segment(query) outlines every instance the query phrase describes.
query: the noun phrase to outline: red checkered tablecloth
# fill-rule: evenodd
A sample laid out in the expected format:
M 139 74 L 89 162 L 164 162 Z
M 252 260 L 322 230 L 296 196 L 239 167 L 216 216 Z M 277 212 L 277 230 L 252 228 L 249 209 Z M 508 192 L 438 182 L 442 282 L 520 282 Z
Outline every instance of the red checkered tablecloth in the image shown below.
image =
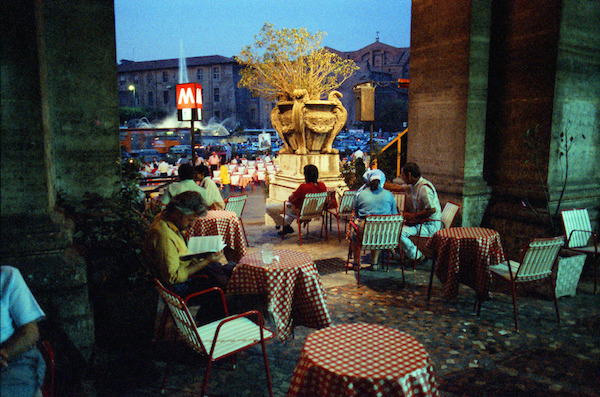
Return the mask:
M 427 247 L 434 252 L 437 259 L 436 273 L 443 285 L 443 296 L 447 299 L 452 299 L 458 296 L 458 288 L 460 282 L 475 289 L 476 293 L 481 296 L 487 296 L 489 291 L 491 276 L 489 267 L 504 261 L 504 253 L 498 232 L 490 229 L 475 227 L 460 227 L 443 229 L 435 233 L 427 243 Z
M 305 396 L 431 396 L 438 396 L 438 389 L 433 370 L 433 366 L 425 349 L 415 338 L 403 332 L 380 325 L 359 323 L 339 325 L 316 331 L 307 337 L 287 394 L 288 397 Z
M 205 216 L 198 219 L 190 228 L 190 236 L 221 235 L 226 246 L 225 253 L 228 259 L 237 262 L 245 255 L 247 250 L 241 224 L 235 213 L 231 211 L 219 210 L 209 210 Z
M 331 319 L 325 303 L 325 293 L 316 267 L 309 255 L 299 252 L 283 250 L 274 250 L 274 255 L 279 256 L 279 260 L 268 266 L 263 265 L 261 252 L 254 253 L 245 255 L 234 269 L 227 286 L 227 294 L 255 294 L 266 293 L 268 301 L 268 310 L 273 315 L 278 335 L 281 340 L 286 340 L 290 338 L 295 325 L 301 325 L 313 328 L 322 328 L 331 325 Z

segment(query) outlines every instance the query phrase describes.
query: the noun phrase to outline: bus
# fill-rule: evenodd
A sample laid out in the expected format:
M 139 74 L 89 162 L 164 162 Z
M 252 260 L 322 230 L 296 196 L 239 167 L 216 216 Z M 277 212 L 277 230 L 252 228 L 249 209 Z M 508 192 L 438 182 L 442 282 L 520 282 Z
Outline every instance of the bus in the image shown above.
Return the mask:
M 156 149 L 162 154 L 167 153 L 172 146 L 185 144 L 190 145 L 190 133 L 189 128 L 122 128 L 120 131 L 120 144 L 127 152 L 138 151 L 144 149 Z

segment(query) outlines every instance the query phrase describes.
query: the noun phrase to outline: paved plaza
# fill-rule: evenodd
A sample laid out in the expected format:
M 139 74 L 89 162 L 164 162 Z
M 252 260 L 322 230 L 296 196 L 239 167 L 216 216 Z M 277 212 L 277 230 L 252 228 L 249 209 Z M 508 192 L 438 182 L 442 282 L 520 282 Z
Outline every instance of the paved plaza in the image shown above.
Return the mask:
M 519 333 L 515 332 L 511 296 L 494 288 L 491 300 L 484 302 L 480 317 L 473 312 L 475 295 L 472 289 L 461 285 L 458 299 L 447 301 L 442 298 L 439 281 L 435 279 L 431 303 L 427 308 L 426 299 L 431 261 L 406 270 L 406 285 L 402 284 L 399 264 L 392 264 L 389 273 L 379 269 L 361 271 L 361 286 L 357 287 L 355 276 L 342 270 L 349 243 L 343 239 L 339 243 L 335 224 L 328 241 L 317 238 L 321 222 L 312 222 L 309 236 L 299 247 L 297 233 L 289 235 L 282 241 L 274 228 L 264 224 L 264 191 L 260 188 L 253 192 L 249 190 L 248 203 L 243 217 L 251 252 L 257 251 L 264 242 L 272 242 L 276 249 L 298 250 L 309 254 L 318 266 L 327 296 L 327 304 L 334 325 L 359 322 L 380 324 L 409 333 L 424 345 L 431 358 L 442 396 L 600 396 L 600 294 L 592 295 L 592 273 L 586 267 L 575 297 L 559 298 L 562 324 L 558 325 L 552 301 L 534 291 L 522 294 L 519 300 Z M 88 390 L 101 396 L 148 396 L 159 395 L 167 360 L 174 360 L 165 396 L 196 396 L 202 385 L 206 361 L 175 341 L 157 344 L 145 344 L 99 349 L 95 356 Z M 259 346 L 238 355 L 236 369 L 232 371 L 230 361 L 217 362 L 213 367 L 208 388 L 209 396 L 267 396 L 263 362 Z M 292 339 L 285 342 L 276 339 L 266 342 L 275 396 L 285 396 L 305 339 L 314 329 L 297 326 Z M 264 309 L 264 302 L 256 296 L 255 307 Z M 275 329 L 268 317 L 267 327 Z

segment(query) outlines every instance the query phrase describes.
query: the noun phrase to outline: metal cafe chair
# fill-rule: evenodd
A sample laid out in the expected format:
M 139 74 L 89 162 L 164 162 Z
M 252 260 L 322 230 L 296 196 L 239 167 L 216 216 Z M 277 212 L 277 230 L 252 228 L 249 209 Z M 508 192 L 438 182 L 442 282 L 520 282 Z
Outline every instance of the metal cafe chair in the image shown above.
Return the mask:
M 314 219 L 322 217 L 328 193 L 326 192 L 321 193 L 309 193 L 305 196 L 302 207 L 298 213 L 288 214 L 296 220 L 298 225 L 299 245 L 302 245 L 302 235 L 301 226 L 306 225 L 306 233 L 308 237 L 308 224 Z M 286 217 L 286 209 L 288 201 L 286 200 L 283 207 L 284 211 L 283 216 Z M 325 227 L 326 238 L 327 240 L 327 230 Z M 281 233 L 283 239 L 285 234 L 286 233 Z
M 429 236 L 421 236 L 421 230 L 423 223 L 428 222 L 439 222 L 442 224 L 442 228 L 450 228 L 457 214 L 461 207 L 460 205 L 450 201 L 445 204 L 445 205 L 442 211 L 441 220 L 425 219 L 421 221 L 419 227 L 418 234 L 410 237 L 414 242 L 418 250 L 422 250 L 431 237 Z M 416 266 L 418 262 L 418 259 L 415 255 L 413 270 L 416 270 Z
M 356 237 L 351 237 L 349 243 L 348 256 L 346 264 L 346 273 L 347 273 L 352 255 L 355 255 L 353 268 L 357 270 L 357 284 L 360 286 L 361 252 L 368 249 L 375 250 L 392 250 L 398 247 L 400 242 L 400 237 L 404 220 L 402 215 L 399 214 L 395 215 L 371 215 L 366 217 L 363 230 L 361 235 L 359 227 L 354 221 L 350 221 L 349 227 L 353 229 Z M 387 257 L 387 270 L 389 271 L 390 252 Z M 405 282 L 403 266 L 402 271 L 403 283 Z
M 561 215 L 565 232 L 566 240 L 566 249 L 587 255 L 592 257 L 594 261 L 594 288 L 593 293 L 596 294 L 598 275 L 598 268 L 600 264 L 600 251 L 598 234 L 592 231 L 588 210 L 584 208 L 578 209 L 561 210 Z
M 247 247 L 249 245 L 245 230 L 244 224 L 242 218 L 242 216 L 247 198 L 247 194 L 238 195 L 232 196 L 225 200 L 225 210 L 234 212 L 237 216 L 240 222 L 246 243 Z
M 210 288 L 190 295 L 184 299 L 165 288 L 159 281 L 155 279 L 157 290 L 171 313 L 181 337 L 192 349 L 208 358 L 205 376 L 201 392 L 202 397 L 206 394 L 211 367 L 213 362 L 230 356 L 235 369 L 235 354 L 261 343 L 267 380 L 269 395 L 273 397 L 273 392 L 265 343 L 266 340 L 273 338 L 274 334 L 263 326 L 263 318 L 259 311 L 253 310 L 243 313 L 229 316 L 223 291 L 217 287 Z M 189 299 L 211 293 L 219 293 L 225 314 L 225 318 L 197 327 L 187 305 Z M 164 393 L 169 370 L 168 368 L 163 381 L 162 392 Z M 249 319 L 254 318 L 256 323 Z
M 48 340 L 39 340 L 36 344 L 41 354 L 46 365 L 46 371 L 44 377 L 43 383 L 41 387 L 42 397 L 54 397 L 54 387 L 55 367 L 55 363 L 54 352 L 52 347 Z
M 518 332 L 517 306 L 516 303 L 517 295 L 516 291 L 517 285 L 546 279 L 550 280 L 553 265 L 557 260 L 559 252 L 564 244 L 564 236 L 559 237 L 534 239 L 530 241 L 526 247 L 522 252 L 520 262 L 508 260 L 499 264 L 494 266 L 490 266 L 490 271 L 493 276 L 511 285 L 512 297 L 514 312 L 515 328 Z M 560 317 L 557 299 L 555 294 L 553 294 L 554 302 L 558 323 L 560 323 Z M 479 315 L 484 297 L 479 297 L 476 301 L 477 313 Z
M 407 194 L 402 193 L 398 193 L 394 192 L 394 200 L 395 198 L 398 213 L 401 214 L 405 211 L 406 195 Z
M 349 222 L 352 218 L 354 213 L 354 201 L 356 196 L 357 190 L 345 190 L 342 195 L 339 206 L 333 208 L 329 208 L 326 210 L 329 215 L 335 217 L 337 221 L 338 233 L 338 239 L 341 243 L 340 219 L 343 219 Z

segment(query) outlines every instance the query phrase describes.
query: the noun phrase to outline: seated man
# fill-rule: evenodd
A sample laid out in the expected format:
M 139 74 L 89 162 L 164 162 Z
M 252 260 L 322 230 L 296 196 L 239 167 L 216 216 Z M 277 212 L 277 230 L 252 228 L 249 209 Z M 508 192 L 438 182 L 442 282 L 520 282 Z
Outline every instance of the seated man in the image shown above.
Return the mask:
M 366 184 L 359 190 L 355 199 L 355 213 L 358 220 L 359 231 L 358 239 L 361 239 L 362 232 L 364 228 L 364 221 L 368 215 L 392 215 L 398 213 L 396 203 L 393 194 L 389 191 L 382 188 L 386 181 L 385 174 L 380 170 L 376 169 L 366 171 L 363 175 Z M 380 250 L 372 250 L 371 255 L 373 265 L 377 264 L 380 252 Z M 355 255 L 360 255 L 360 252 L 355 252 Z
M 144 248 L 145 259 L 150 272 L 175 293 L 183 297 L 195 292 L 215 286 L 225 289 L 226 285 L 233 270 L 234 264 L 228 264 L 222 252 L 215 253 L 205 258 L 195 258 L 188 260 L 181 260 L 181 256 L 188 255 L 186 231 L 192 223 L 200 217 L 206 214 L 207 209 L 199 193 L 192 191 L 186 191 L 172 198 L 164 210 L 156 216 L 147 233 Z M 218 296 L 210 294 L 211 302 L 199 314 L 204 320 L 213 320 L 222 316 Z M 206 275 L 209 279 L 189 279 L 194 275 Z
M 326 192 L 327 188 L 323 182 L 318 182 L 318 170 L 315 165 L 309 164 L 304 167 L 305 184 L 303 183 L 292 193 L 288 199 L 288 206 L 285 210 L 286 215 L 283 216 L 284 211 L 283 204 L 276 203 L 268 204 L 266 207 L 266 213 L 274 220 L 277 229 L 282 226 L 284 227 L 280 233 L 286 234 L 295 232 L 291 226 L 291 224 L 294 218 L 288 215 L 301 210 L 306 194 L 311 193 L 317 193 Z
M 202 187 L 198 186 L 194 179 L 194 169 L 188 162 L 183 164 L 178 167 L 178 174 L 180 181 L 170 184 L 164 192 L 160 199 L 163 204 L 168 204 L 173 197 L 185 191 L 197 191 L 206 203 L 205 197 L 207 194 L 206 190 Z
M 411 195 L 414 213 L 404 213 L 405 219 L 401 237 L 401 246 L 407 259 L 412 260 L 416 257 L 419 261 L 425 257 L 422 254 L 409 238 L 418 234 L 421 227 L 421 236 L 431 236 L 441 228 L 441 207 L 436 190 L 432 183 L 421 177 L 420 169 L 416 163 L 406 163 L 402 170 L 402 178 L 406 185 L 386 184 L 385 188 L 392 191 L 406 192 Z M 425 221 L 421 226 L 420 223 L 427 218 L 434 221 Z
M 18 269 L 8 266 L 1 266 L 0 275 L 0 286 L 1 290 L 0 307 L 0 361 L 1 365 L 0 392 L 1 397 L 41 396 L 40 388 L 44 380 L 45 364 L 43 359 L 35 344 L 39 337 L 37 322 L 45 317 L 44 313 L 30 291 Z
M 225 208 L 225 203 L 216 184 L 212 179 L 211 172 L 206 165 L 202 164 L 195 168 L 197 174 L 200 181 L 199 183 L 200 187 L 204 188 L 206 193 L 203 197 L 207 206 L 211 209 L 222 210 Z

